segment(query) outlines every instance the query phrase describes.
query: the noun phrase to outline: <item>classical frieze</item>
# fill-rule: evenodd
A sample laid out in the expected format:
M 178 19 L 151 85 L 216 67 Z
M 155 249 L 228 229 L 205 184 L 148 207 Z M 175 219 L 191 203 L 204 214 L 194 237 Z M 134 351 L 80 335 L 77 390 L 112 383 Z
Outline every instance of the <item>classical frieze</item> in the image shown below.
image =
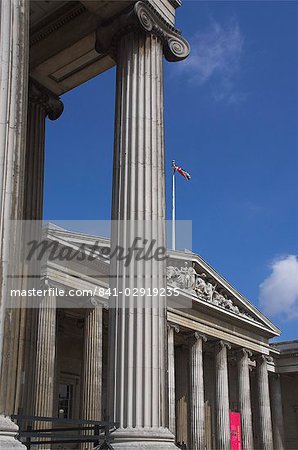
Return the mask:
M 209 280 L 206 273 L 203 272 L 199 274 L 195 271 L 195 269 L 186 262 L 185 265 L 179 268 L 174 266 L 167 266 L 167 280 L 168 284 L 176 287 L 182 290 L 188 291 L 188 292 L 202 300 L 233 313 L 239 315 L 255 322 L 259 322 L 248 313 L 236 305 L 232 299 L 225 294 L 222 293 L 221 287 Z

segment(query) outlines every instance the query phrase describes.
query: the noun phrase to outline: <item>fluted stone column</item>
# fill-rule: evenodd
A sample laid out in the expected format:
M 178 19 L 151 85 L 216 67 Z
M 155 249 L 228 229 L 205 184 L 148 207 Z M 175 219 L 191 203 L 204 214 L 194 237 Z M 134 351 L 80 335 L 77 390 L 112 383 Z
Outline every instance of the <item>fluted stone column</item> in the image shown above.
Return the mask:
M 169 323 L 168 328 L 168 379 L 169 401 L 169 429 L 175 436 L 176 432 L 176 405 L 175 384 L 175 360 L 174 339 L 175 331 L 179 333 L 179 328 Z
M 35 415 L 40 416 L 46 416 L 50 417 L 54 415 L 53 407 L 54 399 L 54 386 L 55 370 L 56 348 L 56 296 L 49 294 L 41 302 L 38 317 L 37 342 L 36 357 L 36 379 L 35 410 Z M 50 289 L 48 283 L 45 288 Z
M 191 415 L 190 419 L 191 441 L 191 450 L 201 450 L 205 448 L 205 415 L 204 392 L 203 358 L 203 342 L 207 342 L 207 338 L 203 335 L 198 333 L 194 333 L 194 338 L 195 340 L 191 346 L 190 351 L 190 393 Z
M 253 439 L 252 416 L 250 392 L 249 360 L 249 357 L 252 356 L 251 352 L 244 348 L 239 351 L 237 355 L 238 371 L 238 385 L 239 407 L 241 416 L 242 438 L 242 446 L 243 450 L 253 450 L 254 446 Z
M 0 222 L 0 306 L 0 367 L 2 363 L 2 354 L 4 335 L 5 304 L 7 297 L 7 283 L 8 267 L 11 256 L 11 252 L 14 247 L 16 240 L 14 224 L 9 221 L 13 219 L 19 219 L 22 205 L 22 178 L 24 171 L 23 159 L 26 128 L 26 115 L 28 80 L 29 25 L 29 0 L 2 0 L 0 6 L 1 10 L 0 19 L 0 125 L 0 207 L 1 211 Z
M 44 172 L 45 128 L 47 116 L 50 120 L 55 120 L 59 118 L 63 110 L 63 104 L 59 98 L 34 80 L 30 80 L 29 85 L 28 112 L 25 166 L 24 191 L 23 218 L 27 221 L 24 229 L 25 241 L 37 240 L 41 240 L 41 225 L 43 206 Z M 36 345 L 36 332 L 37 310 L 34 305 L 28 304 L 24 312 L 25 316 L 25 349 L 24 368 L 20 367 L 24 381 L 22 386 L 24 390 L 23 394 L 22 407 L 29 415 L 32 414 L 32 406 L 35 394 L 34 389 L 34 376 Z M 40 272 L 40 262 L 34 258 L 24 265 L 23 289 L 39 288 Z M 30 301 L 35 302 L 34 297 Z
M 83 387 L 82 400 L 82 420 L 101 420 L 102 394 L 102 306 L 96 306 L 95 308 L 88 310 L 85 317 L 84 332 L 84 349 L 83 366 L 82 383 Z M 85 443 L 81 445 L 81 449 L 93 448 L 93 443 L 89 444 Z
M 145 245 L 144 238 L 158 248 L 165 249 L 164 129 L 163 110 L 163 53 L 171 60 L 182 59 L 188 55 L 189 49 L 186 42 L 160 19 L 153 9 L 142 2 L 137 2 L 127 14 L 117 18 L 113 24 L 98 28 L 96 47 L 98 51 L 111 51 L 117 61 L 116 109 L 112 215 L 113 222 L 111 244 L 112 253 L 119 246 L 127 250 L 131 248 L 135 238 L 140 237 L 139 246 Z M 166 297 L 161 294 L 166 287 L 166 262 L 164 257 L 138 261 L 135 253 L 130 263 L 112 257 L 111 266 L 111 287 L 118 290 L 118 297 L 109 306 L 109 406 L 110 418 L 120 424 L 119 429 L 113 435 L 113 449 L 174 449 L 174 436 L 168 429 L 168 393 L 166 389 L 166 373 L 167 361 Z M 133 288 L 146 288 L 146 296 L 132 295 Z M 124 295 L 125 288 L 131 288 L 131 295 Z M 158 295 L 151 297 L 152 289 L 157 289 Z
M 271 388 L 270 392 L 271 394 L 272 419 L 273 423 L 274 450 L 285 450 L 284 437 L 284 426 L 283 413 L 282 402 L 281 383 L 279 374 L 274 374 L 270 376 Z
M 273 438 L 272 431 L 271 410 L 270 403 L 269 384 L 269 380 L 267 366 L 267 358 L 265 355 L 261 355 L 256 359 L 257 365 L 258 388 L 259 404 L 259 409 L 260 431 L 260 442 L 262 450 L 273 450 Z
M 221 341 L 215 345 L 215 365 L 216 387 L 216 409 L 217 431 L 217 446 L 218 450 L 230 450 L 230 430 L 229 407 L 229 395 L 228 372 L 227 352 L 231 347 L 227 342 Z
M 9 316 L 5 328 L 6 303 L 8 296 L 8 285 L 7 280 L 11 257 L 18 251 L 16 227 L 10 219 L 20 219 L 22 210 L 22 180 L 24 172 L 24 162 L 23 158 L 26 129 L 26 110 L 27 106 L 29 35 L 29 0 L 2 0 L 0 6 L 0 145 L 0 207 L 1 211 L 0 222 L 0 370 L 1 374 L 0 393 L 0 448 L 8 450 L 25 447 L 15 439 L 18 427 L 11 422 L 9 418 L 2 415 L 13 412 L 11 405 L 8 405 L 7 396 L 10 396 L 6 383 L 11 377 L 12 358 L 17 358 L 18 347 L 14 346 L 15 340 L 14 320 Z

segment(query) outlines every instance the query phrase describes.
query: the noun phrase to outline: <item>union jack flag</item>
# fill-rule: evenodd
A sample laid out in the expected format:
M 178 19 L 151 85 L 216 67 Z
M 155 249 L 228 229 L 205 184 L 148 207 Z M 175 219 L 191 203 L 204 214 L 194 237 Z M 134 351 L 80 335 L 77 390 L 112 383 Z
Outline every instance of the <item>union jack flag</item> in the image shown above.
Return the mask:
M 181 168 L 181 167 L 176 165 L 175 161 L 172 161 L 172 169 L 174 174 L 176 171 L 180 173 L 186 180 L 190 180 L 191 179 L 191 175 L 186 171 Z

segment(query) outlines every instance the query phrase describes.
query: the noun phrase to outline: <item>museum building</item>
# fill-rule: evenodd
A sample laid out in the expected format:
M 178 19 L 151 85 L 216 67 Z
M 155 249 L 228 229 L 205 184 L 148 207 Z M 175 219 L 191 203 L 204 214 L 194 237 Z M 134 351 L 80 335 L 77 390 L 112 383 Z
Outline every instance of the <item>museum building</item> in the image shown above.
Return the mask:
M 89 296 L 90 307 L 73 305 L 73 298 L 65 305 L 54 295 L 45 296 L 38 308 L 9 308 L 9 279 L 14 279 L 14 288 L 28 288 L 27 267 L 10 264 L 18 259 L 22 237 L 18 232 L 17 220 L 42 220 L 44 171 L 44 151 L 46 120 L 57 120 L 63 112 L 62 95 L 116 65 L 115 144 L 114 148 L 111 241 L 49 226 L 47 237 L 73 248 L 99 240 L 103 247 L 126 246 L 127 235 L 134 235 L 133 221 L 146 221 L 146 238 L 165 248 L 165 201 L 163 61 L 175 62 L 187 58 L 191 47 L 175 25 L 175 15 L 181 0 L 108 1 L 102 0 L 3 0 L 1 4 L 0 43 L 0 185 L 0 234 L 0 355 L 1 373 L 0 396 L 0 448 L 10 450 L 24 447 L 16 438 L 19 428 L 8 418 L 21 411 L 26 415 L 97 420 L 107 417 L 117 425 L 111 444 L 115 450 L 174 450 L 178 446 L 196 450 L 211 449 L 230 450 L 232 439 L 240 437 L 243 450 L 298 449 L 297 341 L 271 345 L 269 340 L 281 334 L 276 327 L 199 256 L 190 252 L 170 251 L 167 261 L 151 261 L 138 266 L 112 263 L 102 259 L 69 261 L 67 267 L 49 259 L 42 267 L 42 282 L 45 286 L 66 289 L 95 289 L 101 282 L 103 288 L 118 288 L 119 298 L 112 306 L 108 296 Z M 123 294 L 127 281 L 133 285 L 136 270 L 139 279 L 146 278 L 146 288 L 160 292 L 170 288 L 179 294 L 174 297 L 157 296 L 150 308 L 139 309 L 128 306 L 134 301 Z

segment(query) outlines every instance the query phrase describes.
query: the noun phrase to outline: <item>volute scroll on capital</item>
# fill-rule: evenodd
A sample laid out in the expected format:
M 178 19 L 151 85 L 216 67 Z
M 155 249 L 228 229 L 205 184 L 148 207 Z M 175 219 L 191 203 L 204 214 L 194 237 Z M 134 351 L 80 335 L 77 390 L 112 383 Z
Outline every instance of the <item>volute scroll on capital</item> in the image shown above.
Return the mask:
M 167 323 L 167 328 L 169 332 L 172 328 L 174 331 L 174 332 L 179 333 L 180 331 L 180 329 L 178 325 L 171 323 Z
M 45 115 L 51 120 L 54 121 L 60 117 L 63 112 L 64 108 L 63 102 L 61 100 L 58 96 L 34 80 L 30 78 L 29 87 L 29 100 L 30 102 L 42 105 L 45 111 Z
M 215 342 L 215 347 L 216 347 L 220 349 L 226 348 L 227 350 L 231 350 L 231 348 L 232 348 L 230 343 L 224 340 L 220 340 Z
M 202 333 L 196 331 L 196 332 L 193 333 L 193 338 L 194 336 L 195 340 L 202 340 L 203 342 L 207 342 L 208 339 L 206 335 Z
M 238 357 L 239 358 L 246 357 L 251 358 L 253 355 L 252 351 L 244 347 L 239 349 L 235 352 Z
M 257 354 L 259 355 L 255 355 L 253 359 L 260 364 L 265 363 L 271 363 L 273 362 L 273 358 L 271 356 L 263 354 Z
M 186 58 L 190 52 L 190 46 L 186 39 L 182 37 L 181 32 L 165 21 L 149 2 L 145 1 L 139 1 L 134 4 L 133 8 L 125 12 L 111 21 L 101 23 L 96 31 L 96 41 L 95 48 L 98 53 L 108 53 L 116 60 L 117 49 L 116 51 L 117 42 L 123 35 L 133 31 L 139 30 L 149 34 L 152 34 L 159 38 L 163 45 L 164 53 L 166 59 L 171 62 L 182 60 Z

